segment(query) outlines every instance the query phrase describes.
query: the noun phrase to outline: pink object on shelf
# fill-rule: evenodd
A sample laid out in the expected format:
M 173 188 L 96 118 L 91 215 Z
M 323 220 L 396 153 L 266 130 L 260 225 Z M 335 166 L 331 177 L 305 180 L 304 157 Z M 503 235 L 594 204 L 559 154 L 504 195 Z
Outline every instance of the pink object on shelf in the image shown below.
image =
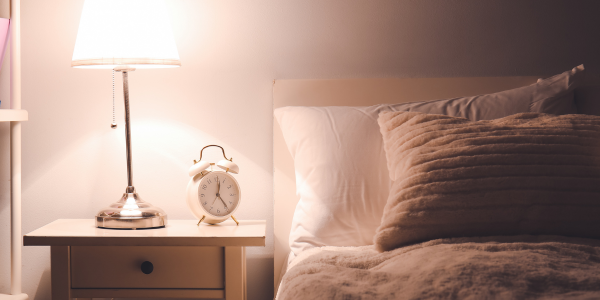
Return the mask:
M 10 36 L 10 19 L 0 18 L 0 69 L 2 66 L 4 57 L 7 46 Z
M 8 19 L 0 18 L 0 68 L 2 65 L 4 56 L 7 44 L 8 44 L 10 28 L 10 20 Z

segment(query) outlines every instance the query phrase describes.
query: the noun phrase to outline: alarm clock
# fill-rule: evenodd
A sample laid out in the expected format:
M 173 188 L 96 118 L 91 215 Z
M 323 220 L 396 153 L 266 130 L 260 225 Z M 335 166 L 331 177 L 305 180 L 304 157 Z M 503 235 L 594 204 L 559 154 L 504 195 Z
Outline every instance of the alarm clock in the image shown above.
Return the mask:
M 227 158 L 224 150 L 221 146 L 215 145 L 208 145 L 201 149 L 199 161 L 194 160 L 194 165 L 191 166 L 189 170 L 190 181 L 187 187 L 187 204 L 194 216 L 199 219 L 198 225 L 203 222 L 210 224 L 216 224 L 224 221 L 230 217 L 239 225 L 239 223 L 233 215 L 241 203 L 241 190 L 239 185 L 233 174 L 239 174 L 239 168 L 236 164 L 232 162 L 232 158 Z M 202 160 L 203 150 L 210 147 L 219 147 L 222 151 L 224 159 L 216 163 L 212 163 Z

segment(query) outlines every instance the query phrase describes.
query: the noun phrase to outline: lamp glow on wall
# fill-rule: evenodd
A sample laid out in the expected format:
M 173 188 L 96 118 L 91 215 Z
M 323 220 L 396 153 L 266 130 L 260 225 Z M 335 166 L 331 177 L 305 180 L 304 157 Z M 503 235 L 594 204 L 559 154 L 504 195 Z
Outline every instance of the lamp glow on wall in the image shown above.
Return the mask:
M 75 68 L 110 69 L 123 73 L 123 85 L 125 106 L 127 171 L 128 183 L 125 192 L 119 201 L 100 211 L 96 216 L 96 227 L 128 229 L 165 227 L 167 220 L 167 215 L 163 210 L 141 200 L 133 185 L 131 137 L 129 112 L 128 73 L 136 69 L 149 68 L 168 68 L 181 66 L 164 0 L 86 0 L 84 4 L 71 64 Z

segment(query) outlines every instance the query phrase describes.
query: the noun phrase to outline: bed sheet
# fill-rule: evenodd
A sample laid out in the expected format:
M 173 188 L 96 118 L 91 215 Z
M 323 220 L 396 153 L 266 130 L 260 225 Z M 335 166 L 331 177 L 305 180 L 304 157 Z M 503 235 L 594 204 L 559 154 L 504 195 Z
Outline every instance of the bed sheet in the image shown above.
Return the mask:
M 518 236 L 505 236 L 438 239 L 381 253 L 377 252 L 373 246 L 353 247 L 325 247 L 309 249 L 301 253 L 290 262 L 277 293 L 277 300 L 304 299 L 482 299 L 518 299 L 533 298 L 556 299 L 600 299 L 600 240 L 554 236 L 542 236 L 522 235 Z

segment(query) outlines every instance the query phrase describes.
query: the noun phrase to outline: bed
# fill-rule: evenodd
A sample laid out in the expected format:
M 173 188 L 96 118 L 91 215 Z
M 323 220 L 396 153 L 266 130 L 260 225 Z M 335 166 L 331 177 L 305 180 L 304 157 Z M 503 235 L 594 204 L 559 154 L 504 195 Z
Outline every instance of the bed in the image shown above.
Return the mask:
M 448 235 L 444 238 L 409 242 L 383 250 L 363 242 L 373 238 L 367 234 L 362 241 L 344 245 L 341 241 L 335 245 L 319 244 L 320 247 L 307 247 L 293 253 L 289 245 L 292 221 L 300 196 L 296 194 L 296 175 L 303 172 L 296 169 L 278 121 L 274 121 L 275 204 L 274 211 L 275 262 L 274 266 L 275 290 L 281 299 L 337 298 L 342 299 L 447 298 L 502 298 L 535 297 L 543 294 L 532 294 L 530 290 L 548 286 L 547 278 L 559 278 L 554 273 L 561 261 L 569 261 L 563 273 L 568 273 L 571 277 L 552 283 L 558 290 L 552 292 L 562 296 L 582 297 L 599 296 L 594 287 L 600 286 L 598 265 L 588 264 L 600 256 L 600 243 L 595 239 L 554 235 L 508 235 L 503 234 L 465 237 Z M 320 80 L 278 80 L 274 82 L 274 107 L 302 106 L 317 107 L 343 106 L 362 107 L 385 103 L 404 103 L 493 93 L 537 84 L 538 76 L 524 77 L 452 78 L 364 79 Z M 589 79 L 573 93 L 578 113 L 597 114 L 597 91 Z M 483 293 L 481 288 L 502 273 L 525 276 L 515 280 L 512 286 L 495 283 L 496 287 L 486 287 L 489 293 Z M 514 260 L 523 260 L 523 265 L 538 263 L 542 256 L 548 259 L 545 266 L 536 265 L 537 275 L 528 273 L 514 264 Z M 495 266 L 485 264 L 493 260 L 506 261 Z M 536 280 L 542 281 L 536 288 L 530 285 Z M 583 278 L 574 284 L 573 278 Z M 288 286 L 281 286 L 282 279 Z M 516 267 L 507 271 L 507 266 Z

